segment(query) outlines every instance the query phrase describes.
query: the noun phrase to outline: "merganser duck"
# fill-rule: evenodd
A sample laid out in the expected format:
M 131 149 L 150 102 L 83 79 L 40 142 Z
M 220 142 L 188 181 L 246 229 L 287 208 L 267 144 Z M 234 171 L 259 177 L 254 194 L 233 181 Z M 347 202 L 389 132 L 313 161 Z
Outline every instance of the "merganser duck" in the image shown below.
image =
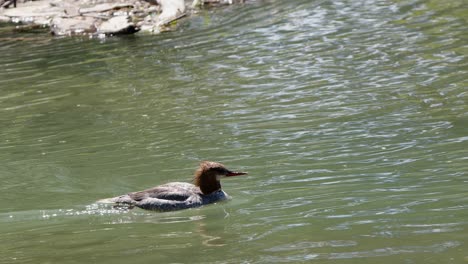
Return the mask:
M 238 176 L 248 174 L 245 172 L 236 172 L 228 170 L 223 164 L 217 162 L 207 161 L 202 161 L 194 175 L 194 184 L 182 182 L 174 182 L 165 184 L 141 191 L 133 192 L 123 195 L 98 201 L 102 203 L 113 203 L 119 205 L 126 205 L 130 207 L 135 206 L 144 209 L 162 211 L 171 211 L 197 207 L 208 204 L 228 199 L 229 197 L 221 188 L 220 179 L 224 177 Z

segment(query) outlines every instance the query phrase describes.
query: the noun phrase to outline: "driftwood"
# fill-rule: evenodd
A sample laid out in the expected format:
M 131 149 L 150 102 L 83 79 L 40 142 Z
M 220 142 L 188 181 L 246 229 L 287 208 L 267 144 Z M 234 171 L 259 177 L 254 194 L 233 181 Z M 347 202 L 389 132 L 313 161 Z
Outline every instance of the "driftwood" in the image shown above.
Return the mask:
M 16 2 L 18 1 L 15 0 L 0 0 L 0 8 L 8 8 L 12 3 L 15 8 L 16 8 L 17 4 Z
M 99 4 L 95 6 L 87 8 L 81 8 L 79 9 L 79 13 L 83 14 L 86 13 L 99 13 L 114 10 L 118 10 L 124 8 L 134 8 L 134 5 L 131 3 L 111 4 L 107 4 L 106 3 L 102 4 Z
M 178 20 L 188 15 L 185 13 L 182 14 L 178 15 L 178 16 L 171 19 L 167 21 L 165 21 L 161 24 L 164 26 L 168 26 L 173 22 Z

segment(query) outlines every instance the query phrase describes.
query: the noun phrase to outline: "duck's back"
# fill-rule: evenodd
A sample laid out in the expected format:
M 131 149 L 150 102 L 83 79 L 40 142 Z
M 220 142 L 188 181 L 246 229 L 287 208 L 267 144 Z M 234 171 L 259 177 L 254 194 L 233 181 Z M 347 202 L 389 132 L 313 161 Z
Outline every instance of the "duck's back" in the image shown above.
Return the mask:
M 158 186 L 145 190 L 137 192 L 133 192 L 128 194 L 108 199 L 105 201 L 120 204 L 125 204 L 138 207 L 149 210 L 166 211 L 170 211 L 198 207 L 202 205 L 224 200 L 228 198 L 227 194 L 224 191 L 220 190 L 210 194 L 206 195 L 201 192 L 200 188 L 190 183 L 178 182 L 174 182 Z
M 137 202 L 150 198 L 154 198 L 173 201 L 184 201 L 194 195 L 202 195 L 200 189 L 194 185 L 189 183 L 179 182 L 170 183 L 158 186 L 142 191 L 129 193 L 128 196 L 133 200 Z

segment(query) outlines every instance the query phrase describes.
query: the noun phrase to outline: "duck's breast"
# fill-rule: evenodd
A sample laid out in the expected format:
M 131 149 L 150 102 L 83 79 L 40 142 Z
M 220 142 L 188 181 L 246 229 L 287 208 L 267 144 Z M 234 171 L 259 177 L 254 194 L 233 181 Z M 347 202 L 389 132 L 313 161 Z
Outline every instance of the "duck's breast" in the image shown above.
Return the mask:
M 203 204 L 208 204 L 226 200 L 230 199 L 229 195 L 223 191 L 222 190 L 218 190 L 220 191 L 217 191 L 207 195 L 202 195 Z

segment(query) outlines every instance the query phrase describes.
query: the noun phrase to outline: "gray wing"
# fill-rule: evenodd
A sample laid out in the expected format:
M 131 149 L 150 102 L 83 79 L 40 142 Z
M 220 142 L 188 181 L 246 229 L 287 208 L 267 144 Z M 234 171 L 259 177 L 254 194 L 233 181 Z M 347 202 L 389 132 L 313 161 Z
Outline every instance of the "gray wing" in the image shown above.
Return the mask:
M 185 201 L 195 194 L 199 194 L 200 192 L 199 188 L 187 183 L 171 183 L 169 184 L 163 185 L 142 191 L 130 193 L 128 194 L 133 200 L 137 201 L 141 201 L 145 199 L 152 198 L 175 201 Z

